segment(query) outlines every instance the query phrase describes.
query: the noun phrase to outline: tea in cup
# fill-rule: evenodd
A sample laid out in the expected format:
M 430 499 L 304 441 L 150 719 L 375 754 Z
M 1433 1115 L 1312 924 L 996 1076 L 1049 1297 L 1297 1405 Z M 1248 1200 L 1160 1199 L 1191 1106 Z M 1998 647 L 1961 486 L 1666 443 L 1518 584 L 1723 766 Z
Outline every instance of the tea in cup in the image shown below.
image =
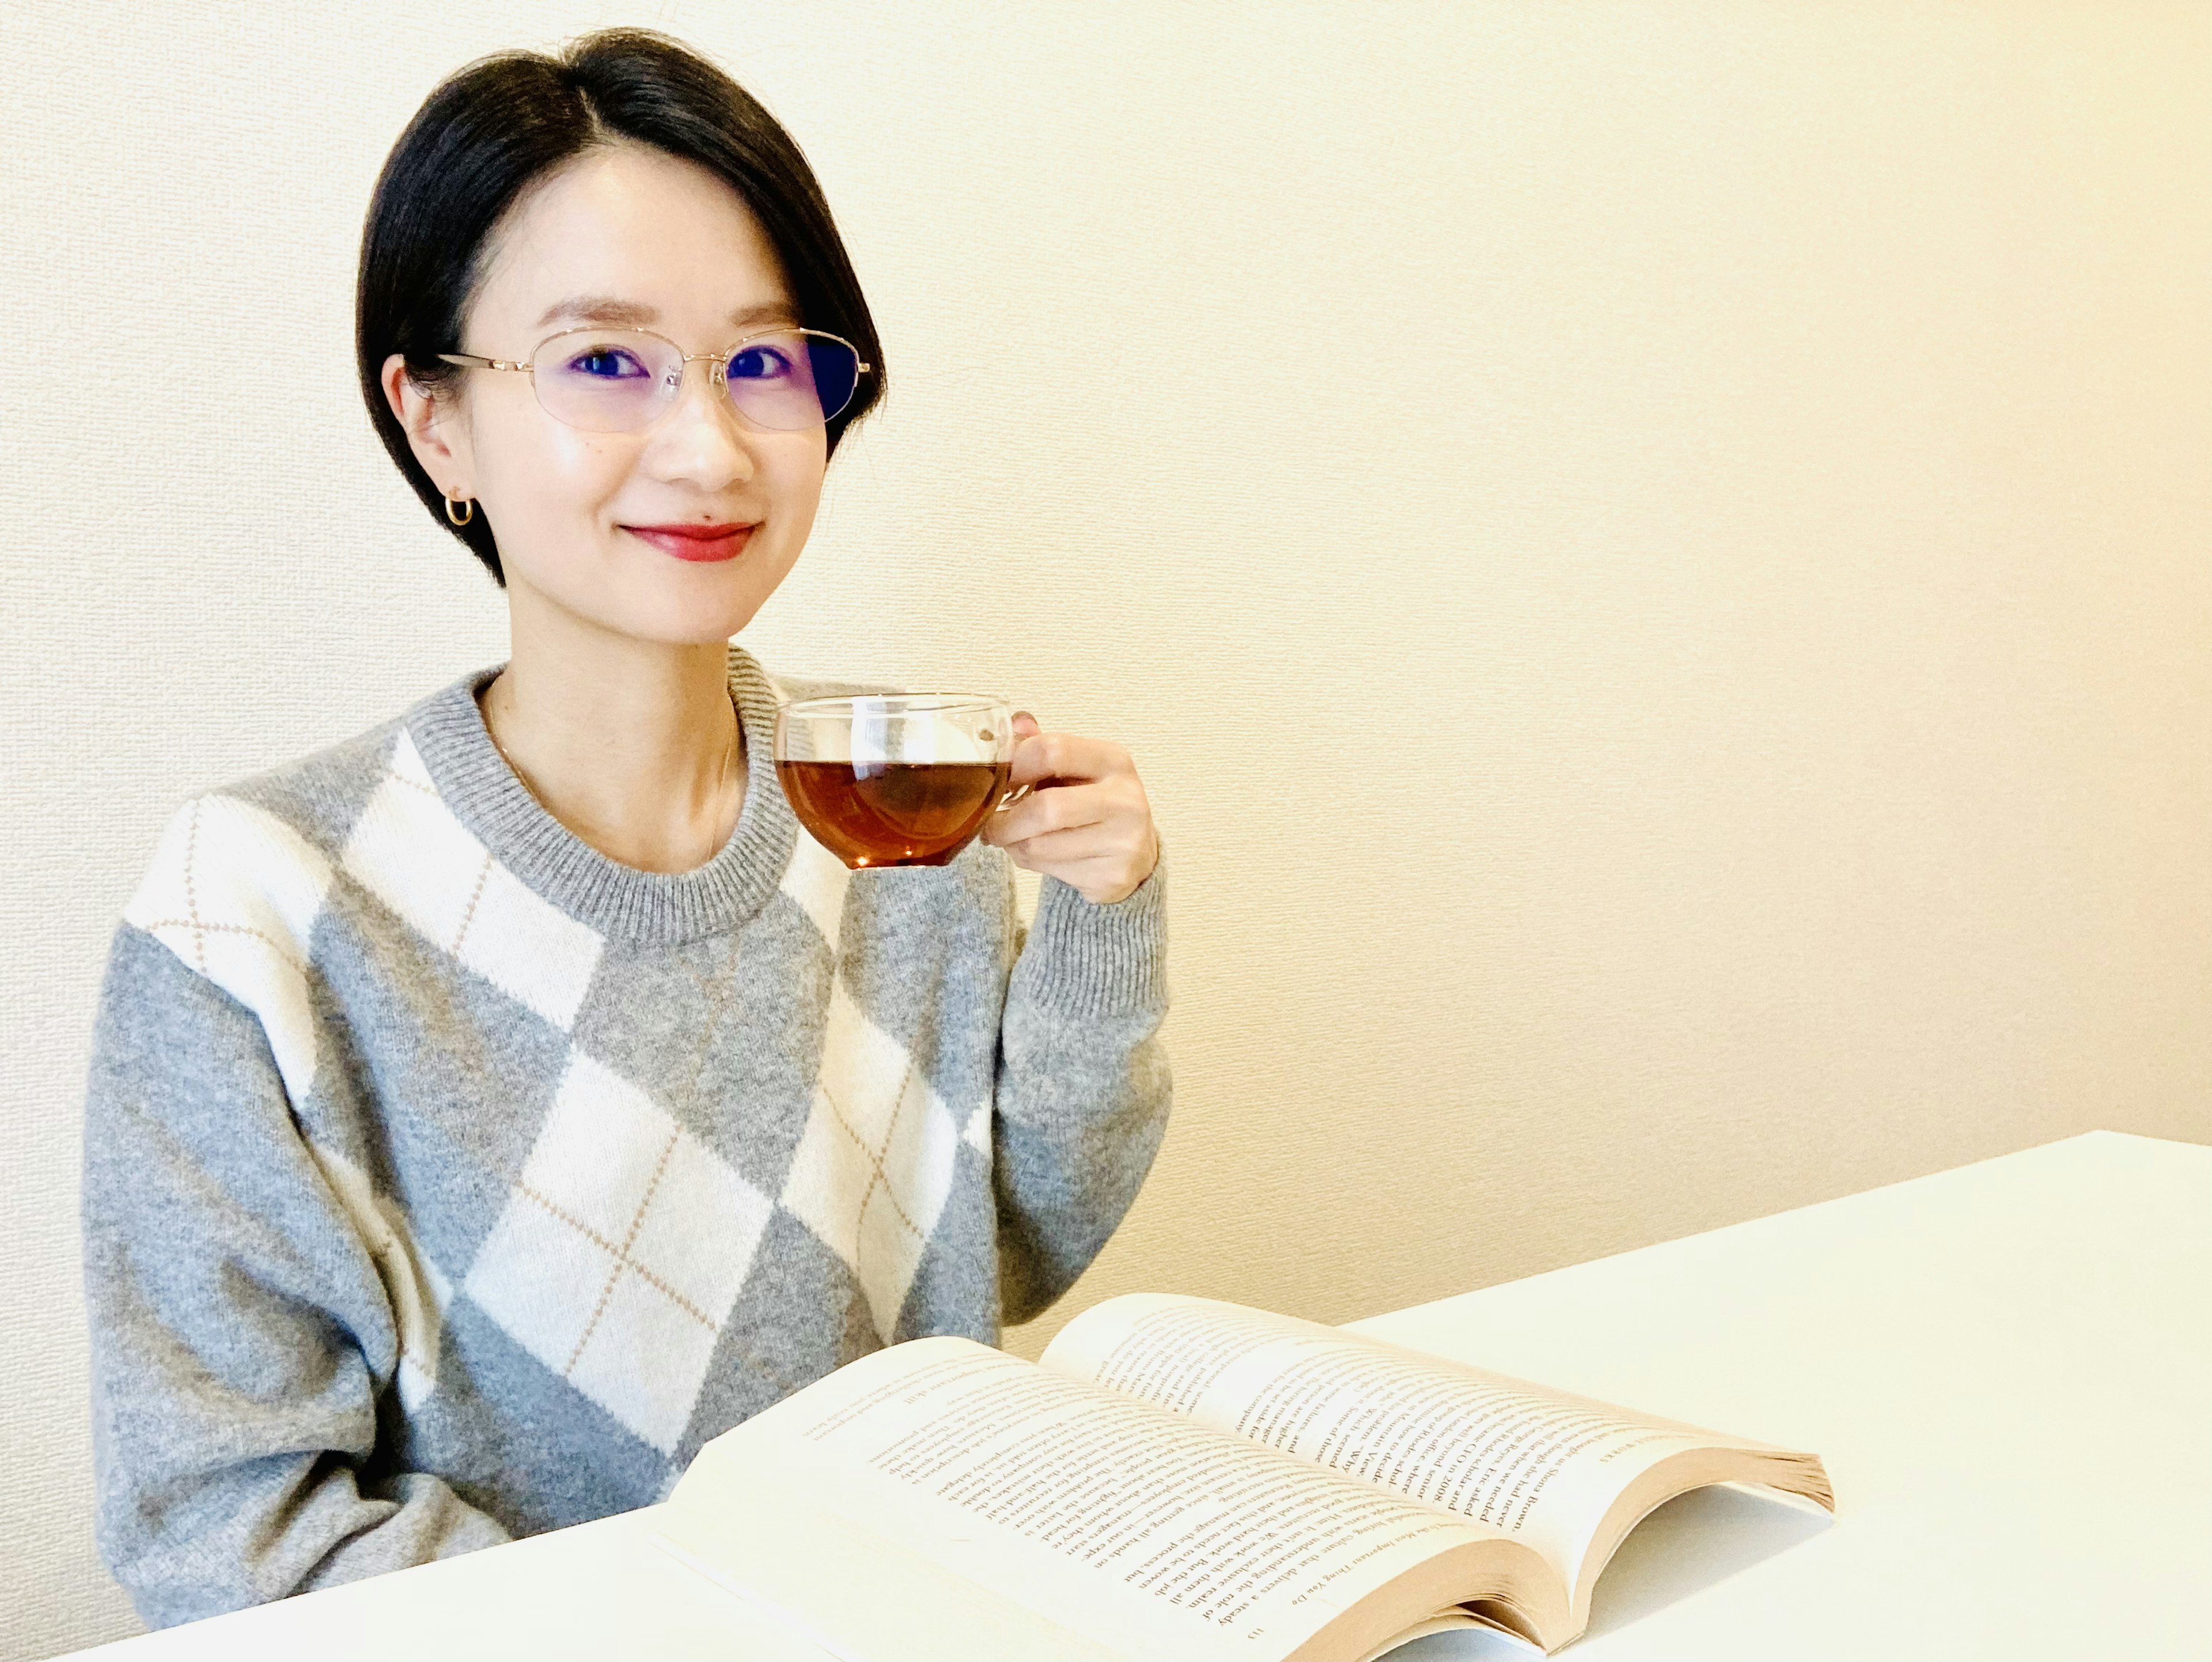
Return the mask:
M 862 695 L 813 698 L 779 705 L 773 751 L 778 776 L 795 815 L 814 837 L 850 868 L 946 865 L 971 841 L 994 812 L 1012 806 L 1031 788 L 1009 786 L 1015 738 L 1010 707 L 993 697 L 950 695 Z

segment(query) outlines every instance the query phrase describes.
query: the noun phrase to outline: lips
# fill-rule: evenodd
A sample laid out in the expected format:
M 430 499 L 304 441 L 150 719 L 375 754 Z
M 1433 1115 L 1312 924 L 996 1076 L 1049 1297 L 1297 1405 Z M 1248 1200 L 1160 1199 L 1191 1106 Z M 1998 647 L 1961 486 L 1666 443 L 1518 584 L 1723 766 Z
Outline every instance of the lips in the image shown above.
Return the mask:
M 684 524 L 623 527 L 630 533 L 673 557 L 690 563 L 723 562 L 735 557 L 744 549 L 756 526 L 726 522 L 720 524 Z

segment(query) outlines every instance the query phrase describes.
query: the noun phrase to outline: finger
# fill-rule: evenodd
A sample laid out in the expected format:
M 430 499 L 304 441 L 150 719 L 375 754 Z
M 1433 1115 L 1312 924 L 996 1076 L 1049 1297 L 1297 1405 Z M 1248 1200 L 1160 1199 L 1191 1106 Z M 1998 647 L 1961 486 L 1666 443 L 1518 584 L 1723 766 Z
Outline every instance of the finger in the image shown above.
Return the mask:
M 1126 831 L 1112 826 L 1096 825 L 1042 833 L 1008 846 L 1008 851 L 1024 866 L 1046 872 L 1091 861 L 1109 861 L 1119 859 L 1126 865 L 1134 865 L 1137 850 Z
M 1013 714 L 1012 723 L 1013 732 L 1018 741 L 1033 736 L 1041 731 L 1041 725 L 1031 713 L 1025 710 L 1018 710 Z
M 994 814 L 986 825 L 986 840 L 1005 847 L 1037 836 L 1099 824 L 1113 817 L 1113 803 L 1100 799 L 1095 786 L 1054 786 L 1040 791 L 1004 813 Z
M 1141 886 L 1146 874 L 1136 869 L 1130 861 L 1118 856 L 1105 856 L 1042 866 L 1025 860 L 1017 862 L 1064 882 L 1095 903 L 1106 904 L 1126 898 Z
M 1092 781 L 1133 770 L 1127 751 L 1115 743 L 1060 733 L 1039 733 L 1018 741 L 1013 756 L 1012 777 L 1017 784 L 1053 778 L 1077 781 Z
M 987 824 L 987 840 L 1001 846 L 1047 832 L 1078 828 L 1113 818 L 1121 805 L 1121 793 L 1107 784 L 1062 784 L 1042 787 L 1008 810 L 994 814 Z

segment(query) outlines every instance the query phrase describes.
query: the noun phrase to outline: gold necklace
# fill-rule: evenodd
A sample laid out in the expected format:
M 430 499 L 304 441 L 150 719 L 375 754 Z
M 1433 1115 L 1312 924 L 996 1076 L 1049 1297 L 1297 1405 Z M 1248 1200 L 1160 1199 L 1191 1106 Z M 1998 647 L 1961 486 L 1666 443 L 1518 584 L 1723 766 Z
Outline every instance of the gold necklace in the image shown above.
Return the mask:
M 486 734 L 518 782 L 543 811 L 554 819 L 559 819 L 526 774 L 506 751 L 486 715 L 483 722 Z M 732 703 L 733 720 L 731 742 L 721 765 L 724 783 L 738 776 L 738 759 L 744 736 L 741 713 L 732 697 Z M 708 849 L 706 858 L 711 860 L 720 843 Z

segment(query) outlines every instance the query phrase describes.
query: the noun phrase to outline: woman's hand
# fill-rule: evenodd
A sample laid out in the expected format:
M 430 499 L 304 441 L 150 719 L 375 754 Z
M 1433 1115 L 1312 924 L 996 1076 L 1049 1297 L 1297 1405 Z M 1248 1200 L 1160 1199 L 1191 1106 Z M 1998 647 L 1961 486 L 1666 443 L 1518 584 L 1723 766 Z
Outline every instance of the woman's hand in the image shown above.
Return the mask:
M 981 832 L 984 841 L 1006 849 L 1018 866 L 1062 880 L 1097 904 L 1110 904 L 1127 898 L 1147 879 L 1158 861 L 1159 845 L 1146 794 L 1128 752 L 1118 744 L 1064 734 L 1045 734 L 1028 712 L 1017 712 L 1012 780 L 1039 787 L 1012 808 L 993 815 Z

